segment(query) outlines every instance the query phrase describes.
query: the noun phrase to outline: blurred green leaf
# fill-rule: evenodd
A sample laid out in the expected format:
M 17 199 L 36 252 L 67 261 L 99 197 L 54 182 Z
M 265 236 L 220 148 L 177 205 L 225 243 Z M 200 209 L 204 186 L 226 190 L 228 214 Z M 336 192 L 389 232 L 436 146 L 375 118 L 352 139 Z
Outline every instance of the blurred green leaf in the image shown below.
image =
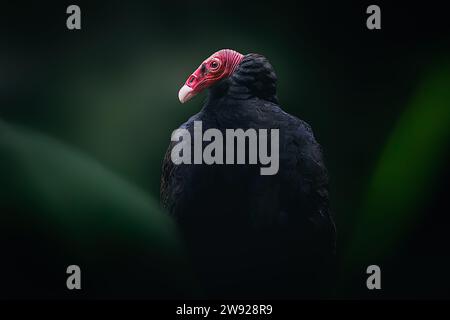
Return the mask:
M 50 296 L 60 296 L 61 290 L 65 293 L 65 266 L 78 263 L 89 279 L 88 288 L 85 292 L 90 297 L 150 297 L 185 296 L 193 293 L 191 277 L 175 227 L 166 215 L 160 212 L 159 205 L 140 190 L 110 172 L 94 160 L 46 136 L 0 122 L 0 156 L 1 232 L 8 249 L 3 253 L 4 261 L 3 268 L 5 273 L 18 278 L 13 281 L 15 288 L 3 286 L 4 293 L 30 296 L 48 290 Z M 50 274 L 61 273 L 53 283 L 49 274 L 47 281 L 34 273 L 25 276 L 31 265 Z M 56 283 L 60 277 L 60 288 Z
M 417 220 L 420 208 L 433 190 L 433 183 L 440 169 L 444 165 L 445 153 L 449 148 L 450 128 L 450 65 L 440 65 L 423 81 L 411 103 L 401 116 L 386 144 L 370 181 L 361 213 L 356 225 L 354 236 L 346 257 L 347 264 L 350 260 L 352 265 L 358 265 L 361 261 L 376 263 L 377 259 L 387 254 L 392 254 L 398 246 L 400 238 L 405 240 L 405 236 Z

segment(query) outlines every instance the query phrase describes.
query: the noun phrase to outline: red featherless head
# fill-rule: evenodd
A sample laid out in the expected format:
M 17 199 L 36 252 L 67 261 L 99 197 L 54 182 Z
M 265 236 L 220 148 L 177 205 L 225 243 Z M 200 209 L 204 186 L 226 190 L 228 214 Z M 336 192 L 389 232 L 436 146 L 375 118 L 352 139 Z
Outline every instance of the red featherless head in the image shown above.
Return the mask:
M 243 55 L 236 51 L 229 49 L 225 49 L 218 51 L 202 62 L 198 68 L 189 76 L 184 86 L 179 90 L 179 99 L 181 103 L 184 103 L 200 92 L 232 74 L 243 59 Z

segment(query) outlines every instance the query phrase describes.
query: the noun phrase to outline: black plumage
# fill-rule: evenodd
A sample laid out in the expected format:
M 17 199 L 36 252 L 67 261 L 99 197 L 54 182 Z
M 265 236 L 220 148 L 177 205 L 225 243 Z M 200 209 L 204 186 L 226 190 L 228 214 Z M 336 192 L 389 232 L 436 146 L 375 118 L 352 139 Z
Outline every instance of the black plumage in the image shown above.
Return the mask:
M 209 297 L 250 298 L 312 297 L 327 295 L 334 273 L 335 229 L 329 206 L 328 177 L 320 146 L 316 141 L 310 126 L 303 121 L 283 111 L 278 104 L 275 72 L 266 58 L 257 54 L 249 54 L 244 56 L 234 73 L 212 86 L 202 110 L 181 126 L 193 133 L 193 121 L 202 121 L 203 129 L 216 128 L 223 132 L 227 129 L 279 129 L 280 162 L 278 174 L 265 176 L 260 175 L 260 165 L 221 165 L 173 164 L 170 155 L 174 142 L 170 145 L 163 162 L 161 185 L 161 203 L 176 221 L 185 238 L 197 274 Z

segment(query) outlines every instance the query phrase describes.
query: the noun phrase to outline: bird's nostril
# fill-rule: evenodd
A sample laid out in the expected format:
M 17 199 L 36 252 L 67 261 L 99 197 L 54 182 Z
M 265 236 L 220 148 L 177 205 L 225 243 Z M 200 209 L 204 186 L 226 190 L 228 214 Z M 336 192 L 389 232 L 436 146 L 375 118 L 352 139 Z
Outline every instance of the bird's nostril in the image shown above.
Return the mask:
M 195 76 L 192 75 L 189 79 L 188 83 L 190 84 L 195 80 Z

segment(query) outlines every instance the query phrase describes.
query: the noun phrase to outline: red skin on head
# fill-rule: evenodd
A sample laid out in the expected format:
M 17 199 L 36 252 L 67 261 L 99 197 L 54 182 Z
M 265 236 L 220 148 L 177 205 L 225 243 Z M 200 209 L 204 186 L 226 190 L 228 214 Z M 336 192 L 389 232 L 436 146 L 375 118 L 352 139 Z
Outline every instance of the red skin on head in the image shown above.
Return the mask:
M 182 104 L 200 92 L 216 83 L 222 79 L 231 75 L 243 59 L 243 55 L 233 50 L 228 49 L 224 49 L 215 53 L 201 63 L 199 67 L 188 78 L 184 86 L 179 90 L 179 98 Z

